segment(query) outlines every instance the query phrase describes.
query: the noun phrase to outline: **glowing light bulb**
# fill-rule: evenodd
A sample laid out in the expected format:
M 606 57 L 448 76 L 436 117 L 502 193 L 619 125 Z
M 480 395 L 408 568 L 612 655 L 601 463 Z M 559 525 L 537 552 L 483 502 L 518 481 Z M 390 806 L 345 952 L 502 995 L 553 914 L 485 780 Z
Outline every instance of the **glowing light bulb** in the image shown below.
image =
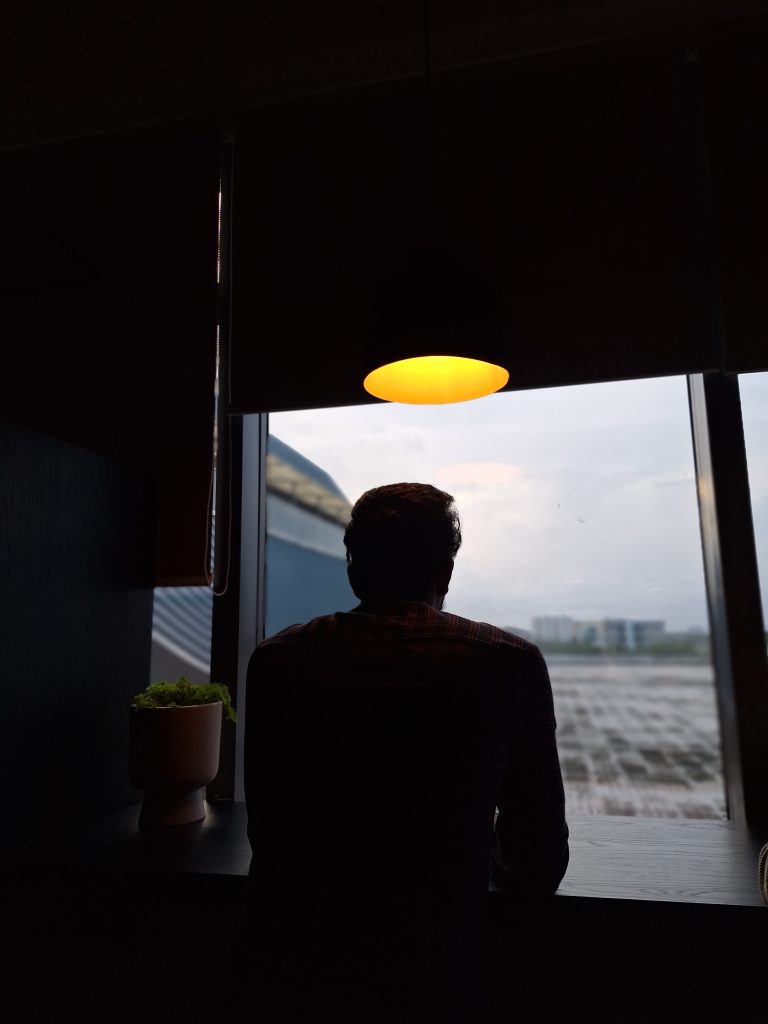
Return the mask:
M 382 365 L 369 373 L 364 380 L 364 389 L 376 397 L 387 401 L 414 404 L 442 404 L 466 401 L 486 396 L 497 391 L 506 385 L 509 379 L 509 372 L 501 366 L 476 359 L 456 356 L 435 355 L 409 358 Z

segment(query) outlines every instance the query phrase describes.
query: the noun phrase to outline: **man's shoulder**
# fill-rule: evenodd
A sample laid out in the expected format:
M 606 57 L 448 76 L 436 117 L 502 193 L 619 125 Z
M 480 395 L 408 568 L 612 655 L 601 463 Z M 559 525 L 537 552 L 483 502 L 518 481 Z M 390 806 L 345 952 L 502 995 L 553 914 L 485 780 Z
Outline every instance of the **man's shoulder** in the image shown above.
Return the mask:
M 539 648 L 526 638 L 487 622 L 468 618 L 449 612 L 439 611 L 426 604 L 411 602 L 391 613 L 369 614 L 359 609 L 319 616 L 306 622 L 290 625 L 263 640 L 254 651 L 254 660 L 264 668 L 270 663 L 277 671 L 286 671 L 289 666 L 316 666 L 333 664 L 340 669 L 341 665 L 358 665 L 373 658 L 383 665 L 385 661 L 415 659 L 425 666 L 428 660 L 444 665 L 453 664 L 457 671 L 479 671 L 482 665 L 492 672 L 513 668 L 536 670 L 543 659 Z
M 303 680 L 314 687 L 323 683 L 359 686 L 362 680 L 375 689 L 377 685 L 407 687 L 414 682 L 423 687 L 430 681 L 442 687 L 476 684 L 483 690 L 503 683 L 504 687 L 527 689 L 546 676 L 546 666 L 538 647 L 526 638 L 486 622 L 471 619 L 425 606 L 400 609 L 397 613 L 372 615 L 357 611 L 339 612 L 289 626 L 263 640 L 254 650 L 248 668 L 248 683 L 263 689 L 271 681 L 280 691 L 286 679 Z
M 337 633 L 344 628 L 344 622 L 349 613 L 338 612 L 319 616 L 305 622 L 288 625 L 263 639 L 258 646 L 257 650 L 291 645 L 315 637 Z
M 440 622 L 435 637 L 439 646 L 443 648 L 447 656 L 454 654 L 462 661 L 474 661 L 477 665 L 486 664 L 490 670 L 494 667 L 506 670 L 514 669 L 518 671 L 539 673 L 544 665 L 543 655 L 535 643 L 515 633 L 484 621 L 471 619 L 449 613 L 437 613 Z
M 310 655 L 316 650 L 341 646 L 355 641 L 364 643 L 369 634 L 369 626 L 364 617 L 351 610 L 320 615 L 306 621 L 287 626 L 263 639 L 256 647 L 256 652 L 270 652 L 277 656 L 303 656 Z
M 482 643 L 503 648 L 509 648 L 524 652 L 538 653 L 538 648 L 534 643 L 518 634 L 484 621 L 471 619 L 448 612 L 436 612 L 436 623 L 443 632 L 476 640 Z
M 308 642 L 346 638 L 356 635 L 362 640 L 374 634 L 395 636 L 412 634 L 439 639 L 473 643 L 485 646 L 539 655 L 539 648 L 531 641 L 513 632 L 484 621 L 472 619 L 450 612 L 439 611 L 426 604 L 411 602 L 406 607 L 393 614 L 366 614 L 359 609 L 322 615 L 305 622 L 290 625 L 264 639 L 257 649 L 267 649 L 300 645 Z

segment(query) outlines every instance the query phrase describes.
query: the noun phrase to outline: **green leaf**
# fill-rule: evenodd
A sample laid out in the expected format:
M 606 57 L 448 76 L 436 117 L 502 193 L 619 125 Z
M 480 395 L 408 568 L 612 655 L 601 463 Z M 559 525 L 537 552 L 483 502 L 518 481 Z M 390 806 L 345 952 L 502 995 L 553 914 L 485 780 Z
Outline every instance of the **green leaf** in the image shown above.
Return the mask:
M 216 683 L 193 684 L 187 677 L 182 676 L 176 682 L 160 681 L 149 684 L 145 690 L 134 696 L 132 706 L 139 709 L 196 705 L 221 701 L 224 712 L 229 720 L 236 723 L 237 718 L 227 686 Z

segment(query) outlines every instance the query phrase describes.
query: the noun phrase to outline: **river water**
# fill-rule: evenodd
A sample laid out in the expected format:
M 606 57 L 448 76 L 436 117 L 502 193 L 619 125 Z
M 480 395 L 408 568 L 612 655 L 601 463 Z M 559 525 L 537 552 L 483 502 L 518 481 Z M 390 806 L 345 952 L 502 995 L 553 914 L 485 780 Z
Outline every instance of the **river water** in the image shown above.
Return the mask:
M 584 813 L 665 817 L 723 819 L 727 818 L 720 748 L 720 737 L 712 665 L 707 662 L 678 659 L 625 658 L 619 659 L 577 658 L 545 654 L 552 684 L 558 728 L 557 737 L 568 808 Z

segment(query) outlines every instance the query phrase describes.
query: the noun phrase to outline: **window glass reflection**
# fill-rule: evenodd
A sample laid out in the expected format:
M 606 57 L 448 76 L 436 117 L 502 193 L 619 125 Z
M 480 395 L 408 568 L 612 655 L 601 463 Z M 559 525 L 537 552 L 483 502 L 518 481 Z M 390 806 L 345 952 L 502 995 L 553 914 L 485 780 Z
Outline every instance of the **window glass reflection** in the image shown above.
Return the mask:
M 159 587 L 154 589 L 152 640 L 150 678 L 152 682 L 163 680 L 174 681 L 183 675 L 195 683 L 206 683 L 210 681 L 210 655 L 213 601 L 212 591 L 206 586 L 188 586 L 184 587 Z

